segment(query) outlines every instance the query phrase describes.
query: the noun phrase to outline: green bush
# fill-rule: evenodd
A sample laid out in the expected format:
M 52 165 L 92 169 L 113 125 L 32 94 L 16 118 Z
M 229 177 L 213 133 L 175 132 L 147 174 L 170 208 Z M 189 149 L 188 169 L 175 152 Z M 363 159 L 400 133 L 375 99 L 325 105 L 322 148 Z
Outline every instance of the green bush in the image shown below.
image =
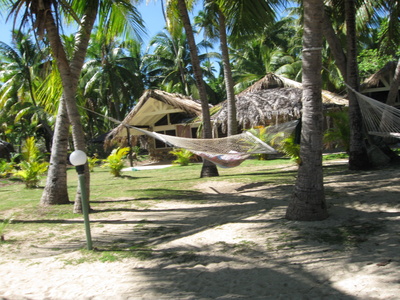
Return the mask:
M 114 149 L 110 155 L 105 159 L 103 161 L 105 164 L 102 166 L 110 169 L 110 173 L 116 177 L 120 177 L 121 175 L 121 171 L 124 167 L 124 160 L 123 160 L 129 152 L 130 151 L 129 147 L 124 147 L 126 148 L 120 148 Z
M 14 171 L 14 175 L 20 178 L 24 181 L 27 188 L 33 188 L 37 187 L 42 175 L 46 172 L 49 164 L 42 159 L 42 154 L 36 144 L 35 137 L 28 137 L 22 149 L 22 160 L 18 165 L 17 163 L 18 170 Z
M 88 157 L 88 167 L 90 172 L 93 172 L 94 171 L 94 167 L 100 162 L 100 160 L 97 155 L 97 154 L 93 155 L 92 157 Z
M 179 164 L 181 166 L 185 166 L 189 165 L 191 159 L 194 155 L 193 153 L 186 149 L 177 149 L 170 151 L 170 153 L 176 156 L 176 160 L 175 160 L 171 163 L 175 164 Z
M 14 168 L 14 164 L 15 163 L 11 162 L 6 161 L 8 160 L 2 159 L 0 161 L 0 178 L 4 178 L 9 176 L 9 174 L 11 174 Z
M 20 170 L 14 172 L 14 175 L 21 178 L 24 181 L 27 188 L 33 188 L 37 187 L 42 175 L 46 172 L 48 168 L 48 163 L 46 162 L 34 161 L 23 161 L 18 165 L 20 169 Z
M 273 135 L 272 135 L 268 133 L 268 128 L 270 127 L 260 127 L 256 128 L 252 128 L 248 130 L 248 131 L 262 141 L 270 145 L 273 138 Z M 267 160 L 268 158 L 268 154 L 264 153 L 258 153 L 260 154 L 256 154 L 259 160 Z
M 296 162 L 296 164 L 300 165 L 301 161 L 300 154 L 300 144 L 296 143 L 294 134 L 286 138 L 281 141 L 279 145 L 278 150 L 282 152 L 292 160 Z

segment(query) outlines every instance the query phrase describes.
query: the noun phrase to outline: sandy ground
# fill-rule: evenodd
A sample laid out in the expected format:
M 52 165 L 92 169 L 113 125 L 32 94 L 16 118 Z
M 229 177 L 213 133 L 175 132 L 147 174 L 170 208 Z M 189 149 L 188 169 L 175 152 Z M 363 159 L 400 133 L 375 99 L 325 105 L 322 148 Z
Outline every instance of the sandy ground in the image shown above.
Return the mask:
M 87 252 L 80 250 L 85 244 L 84 237 L 49 240 L 38 246 L 26 236 L 17 249 L 12 249 L 9 244 L 0 245 L 0 299 L 158 299 L 400 299 L 400 196 L 400 167 L 392 167 L 377 171 L 359 172 L 339 171 L 325 178 L 326 195 L 330 216 L 327 220 L 319 222 L 297 222 L 284 219 L 285 210 L 290 199 L 292 185 L 262 185 L 211 181 L 196 186 L 202 201 L 163 201 L 151 203 L 149 207 L 129 209 L 123 199 L 115 200 L 115 211 L 104 220 L 91 215 L 93 244 L 100 250 L 111 243 L 123 248 L 133 244 L 146 245 L 145 251 L 150 257 L 126 257 L 114 262 L 90 261 Z M 23 240 L 17 233 L 8 232 L 8 238 Z M 119 203 L 125 208 L 117 211 Z M 69 226 L 67 222 L 56 226 Z

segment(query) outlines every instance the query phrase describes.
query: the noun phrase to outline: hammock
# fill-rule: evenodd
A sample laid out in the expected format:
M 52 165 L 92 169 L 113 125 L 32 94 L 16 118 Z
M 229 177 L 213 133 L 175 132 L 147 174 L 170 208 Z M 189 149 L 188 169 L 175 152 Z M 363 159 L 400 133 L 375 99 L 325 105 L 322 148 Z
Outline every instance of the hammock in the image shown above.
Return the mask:
M 276 150 L 250 132 L 246 131 L 240 134 L 230 136 L 222 138 L 205 139 L 193 138 L 188 138 L 166 135 L 142 129 L 122 122 L 113 118 L 105 116 L 86 108 L 80 107 L 93 113 L 106 118 L 116 123 L 135 130 L 166 143 L 172 147 L 183 148 L 203 158 L 208 160 L 221 167 L 236 167 L 253 154 L 278 154 Z M 277 132 L 282 133 L 279 138 L 283 138 L 292 133 L 299 122 L 300 121 L 292 121 L 286 123 L 270 126 L 266 128 L 266 132 L 269 136 L 274 137 L 274 144 L 277 144 Z
M 123 125 L 136 130 L 161 141 L 171 146 L 171 147 L 184 148 L 197 155 L 212 162 L 221 167 L 236 167 L 253 154 L 258 154 L 262 153 L 271 154 L 277 154 L 276 150 L 258 138 L 248 131 L 235 135 L 222 138 L 205 139 L 193 138 L 187 138 L 167 135 L 149 131 L 129 125 L 123 124 Z
M 384 137 L 391 137 L 399 139 L 400 137 L 400 110 L 390 105 L 388 105 L 366 96 L 356 91 L 348 86 L 355 94 L 357 98 L 360 108 L 363 119 L 364 125 L 366 129 L 369 134 Z

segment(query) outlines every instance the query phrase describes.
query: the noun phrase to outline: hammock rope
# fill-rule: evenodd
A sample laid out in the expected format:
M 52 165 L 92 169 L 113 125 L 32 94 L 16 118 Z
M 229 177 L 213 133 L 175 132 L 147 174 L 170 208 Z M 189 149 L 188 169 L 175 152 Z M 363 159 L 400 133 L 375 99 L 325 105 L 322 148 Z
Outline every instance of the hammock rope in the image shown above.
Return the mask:
M 216 164 L 221 167 L 234 167 L 239 165 L 253 154 L 277 154 L 278 152 L 272 147 L 248 131 L 239 134 L 221 138 L 204 139 L 196 138 L 189 138 L 166 135 L 136 127 L 110 117 L 102 115 L 89 109 L 79 106 L 82 108 L 102 117 L 110 120 L 113 122 L 138 131 L 146 135 L 159 140 L 173 147 L 186 149 L 195 154 Z M 268 126 L 268 134 L 274 134 L 280 131 L 275 128 L 282 126 L 282 125 Z M 283 130 L 288 132 L 288 128 L 293 128 L 293 122 L 289 122 L 289 127 L 287 124 L 283 124 Z
M 369 134 L 384 137 L 389 137 L 400 138 L 400 110 L 390 105 L 383 103 L 372 98 L 366 96 L 360 93 L 348 86 L 353 92 L 355 94 L 358 101 L 363 119 L 364 125 L 366 129 Z
M 240 165 L 245 160 L 253 154 L 259 154 L 263 153 L 270 154 L 277 154 L 276 150 L 255 136 L 251 133 L 247 131 L 240 134 L 230 136 L 222 138 L 205 139 L 195 138 L 187 138 L 167 135 L 149 131 L 129 125 L 123 124 L 123 125 L 136 130 L 161 141 L 173 147 L 184 148 L 197 155 L 212 162 L 221 167 L 234 167 Z

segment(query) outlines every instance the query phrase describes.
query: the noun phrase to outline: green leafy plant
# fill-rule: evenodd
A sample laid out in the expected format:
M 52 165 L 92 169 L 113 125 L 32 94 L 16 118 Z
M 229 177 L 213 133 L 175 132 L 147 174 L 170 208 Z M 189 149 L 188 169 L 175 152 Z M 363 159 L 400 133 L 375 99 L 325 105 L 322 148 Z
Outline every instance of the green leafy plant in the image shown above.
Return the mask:
M 0 162 L 0 178 L 4 178 L 10 176 L 8 175 L 12 173 L 14 167 L 14 163 L 12 162 L 8 162 L 7 160 L 3 159 L 1 159 Z
M 17 166 L 21 169 L 15 172 L 14 171 L 14 175 L 21 178 L 24 181 L 27 188 L 33 188 L 37 187 L 42 175 L 46 172 L 48 168 L 48 163 L 46 162 L 34 161 L 28 162 L 30 161 L 23 161 Z
M 262 141 L 268 144 L 270 144 L 273 138 L 273 135 L 270 134 L 266 131 L 268 131 L 268 127 L 259 127 L 255 128 L 252 128 L 248 130 L 249 132 L 258 138 Z M 268 159 L 268 154 L 264 153 L 259 153 L 261 154 L 257 154 L 258 159 L 260 160 L 264 160 Z
M 181 166 L 188 166 L 190 162 L 191 158 L 195 155 L 193 153 L 186 149 L 176 149 L 169 152 L 170 153 L 176 156 L 176 160 L 175 160 L 171 163 L 175 164 L 179 164 Z
M 94 167 L 100 162 L 100 159 L 99 159 L 97 154 L 94 154 L 92 157 L 88 157 L 88 163 L 89 171 L 92 172 L 94 171 Z
M 300 154 L 300 144 L 296 143 L 295 136 L 294 134 L 291 135 L 281 140 L 280 132 L 274 138 L 272 141 L 272 144 L 277 146 L 278 151 L 279 151 L 285 154 L 285 156 L 289 157 L 299 165 L 300 165 L 301 161 Z M 276 142 L 276 139 L 278 139 L 279 143 Z
M 22 160 L 18 165 L 17 163 L 18 170 L 14 172 L 14 175 L 20 178 L 24 181 L 27 188 L 33 188 L 37 187 L 42 175 L 46 172 L 48 167 L 48 163 L 44 161 L 41 157 L 42 154 L 36 144 L 35 137 L 28 137 L 22 149 Z
M 125 162 L 123 160 L 129 152 L 130 151 L 129 147 L 123 147 L 125 148 L 120 148 L 114 149 L 111 153 L 107 158 L 103 160 L 105 164 L 102 166 L 110 169 L 110 173 L 116 177 L 120 177 L 121 175 L 121 171 L 124 167 Z

